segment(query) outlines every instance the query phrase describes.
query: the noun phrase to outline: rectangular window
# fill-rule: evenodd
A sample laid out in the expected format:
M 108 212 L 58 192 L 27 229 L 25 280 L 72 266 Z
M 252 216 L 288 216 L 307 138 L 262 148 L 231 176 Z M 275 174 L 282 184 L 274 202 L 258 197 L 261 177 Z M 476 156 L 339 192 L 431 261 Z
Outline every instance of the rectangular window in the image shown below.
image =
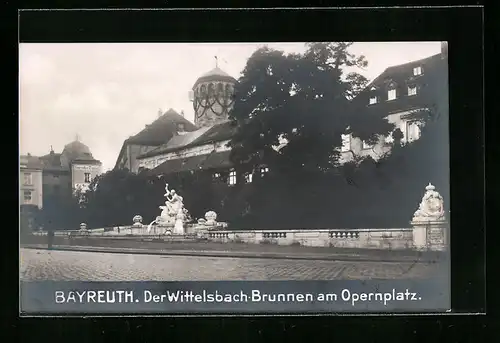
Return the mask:
M 351 150 L 351 138 L 350 134 L 343 134 L 342 137 L 342 145 L 341 150 L 342 152 L 346 152 Z
M 408 96 L 412 96 L 417 95 L 417 87 L 415 86 L 409 86 L 408 89 Z
M 363 141 L 362 144 L 362 148 L 365 149 L 370 149 L 374 146 L 370 144 L 365 141 Z
M 84 182 L 86 183 L 90 183 L 91 181 L 91 177 L 90 173 L 85 173 L 84 176 L 85 177 Z
M 370 106 L 372 104 L 376 104 L 377 102 L 377 98 L 376 96 L 372 96 L 371 98 L 370 96 L 369 102 Z
M 407 142 L 411 142 L 419 139 L 421 134 L 421 123 L 418 121 L 412 121 L 407 123 L 406 136 L 406 140 Z
M 396 89 L 390 89 L 388 92 L 388 101 L 395 100 L 396 98 Z
M 34 184 L 32 182 L 32 174 L 30 173 L 24 173 L 24 184 L 26 185 L 30 185 Z
M 236 171 L 232 170 L 231 170 L 229 174 L 228 183 L 228 184 L 232 186 L 233 185 L 235 185 L 237 180 L 236 175 Z
M 28 190 L 26 190 L 23 192 L 24 200 L 24 204 L 31 204 L 32 202 L 32 192 Z
M 416 76 L 421 75 L 422 73 L 422 67 L 420 66 L 413 68 L 413 75 Z
M 251 173 L 249 173 L 245 175 L 245 182 L 247 183 L 251 183 L 253 178 L 253 174 Z
M 221 174 L 217 172 L 213 174 L 213 180 L 216 181 L 220 180 L 221 176 Z
M 264 177 L 266 173 L 270 172 L 269 171 L 269 168 L 267 167 L 263 167 L 260 169 L 261 177 Z

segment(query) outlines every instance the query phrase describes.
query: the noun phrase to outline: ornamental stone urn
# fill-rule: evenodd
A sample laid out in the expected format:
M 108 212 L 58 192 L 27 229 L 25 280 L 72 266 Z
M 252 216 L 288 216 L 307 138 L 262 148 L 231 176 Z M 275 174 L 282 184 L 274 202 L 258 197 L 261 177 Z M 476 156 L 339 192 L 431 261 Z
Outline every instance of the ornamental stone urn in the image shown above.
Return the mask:
M 205 218 L 206 220 L 205 225 L 212 226 L 213 226 L 217 225 L 216 218 L 217 220 L 217 215 L 215 211 L 209 211 L 205 213 Z
M 134 222 L 133 226 L 135 227 L 139 227 L 142 228 L 143 226 L 142 222 L 143 220 L 142 216 L 140 215 L 135 215 L 133 218 L 133 222 Z

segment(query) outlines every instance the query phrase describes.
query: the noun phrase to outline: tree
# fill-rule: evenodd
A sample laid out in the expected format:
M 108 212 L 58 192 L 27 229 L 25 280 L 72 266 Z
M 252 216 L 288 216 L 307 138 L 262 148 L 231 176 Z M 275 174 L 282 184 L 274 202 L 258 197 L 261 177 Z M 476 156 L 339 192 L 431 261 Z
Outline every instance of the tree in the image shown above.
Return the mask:
M 132 218 L 139 213 L 146 221 L 151 221 L 157 214 L 160 203 L 161 205 L 164 186 L 157 177 L 149 177 L 146 171 L 138 174 L 131 173 L 127 170 L 112 170 L 94 179 L 91 184 L 88 191 L 83 194 L 83 201 L 82 205 L 84 213 L 85 221 L 90 227 L 107 227 L 119 225 L 127 225 L 132 224 Z
M 230 144 L 232 148 L 231 159 L 240 172 L 248 172 L 263 163 L 276 172 L 285 173 L 289 176 L 305 171 L 312 172 L 323 172 L 333 169 L 337 164 L 342 143 L 341 135 L 348 132 L 358 134 L 369 141 L 375 139 L 378 134 L 387 134 L 394 126 L 382 118 L 373 119 L 365 128 L 359 120 L 359 109 L 354 106 L 350 100 L 366 85 L 367 79 L 354 71 L 344 76 L 344 68 L 353 66 L 366 67 L 367 62 L 363 56 L 355 56 L 347 51 L 352 43 L 310 43 L 305 54 L 286 54 L 265 47 L 258 50 L 250 57 L 239 81 L 235 88 L 235 101 L 230 117 L 238 129 Z M 278 152 L 275 147 L 281 143 L 286 142 Z

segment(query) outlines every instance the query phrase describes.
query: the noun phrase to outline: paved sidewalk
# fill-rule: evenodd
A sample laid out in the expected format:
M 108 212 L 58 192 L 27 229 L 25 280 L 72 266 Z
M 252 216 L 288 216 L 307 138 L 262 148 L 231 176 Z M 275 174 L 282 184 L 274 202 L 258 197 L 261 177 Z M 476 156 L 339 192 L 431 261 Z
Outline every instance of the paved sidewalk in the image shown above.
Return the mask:
M 142 242 L 126 242 L 129 244 L 116 244 L 114 246 L 78 245 L 54 245 L 53 250 L 111 253 L 176 256 L 228 257 L 233 258 L 259 258 L 305 260 L 348 261 L 392 262 L 433 263 L 438 263 L 442 257 L 437 254 L 420 253 L 413 251 L 390 251 L 363 249 L 352 249 L 305 247 L 259 245 L 255 244 L 208 243 Z M 41 249 L 48 249 L 46 244 L 23 244 L 22 248 Z

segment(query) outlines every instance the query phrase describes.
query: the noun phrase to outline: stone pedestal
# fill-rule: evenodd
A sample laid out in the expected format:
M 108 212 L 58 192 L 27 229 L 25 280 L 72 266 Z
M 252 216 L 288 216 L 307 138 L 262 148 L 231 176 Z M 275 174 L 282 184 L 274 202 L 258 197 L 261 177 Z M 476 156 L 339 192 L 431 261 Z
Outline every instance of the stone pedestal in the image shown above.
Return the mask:
M 425 221 L 415 220 L 410 223 L 413 227 L 413 244 L 416 249 L 421 250 L 442 251 L 447 250 L 448 243 L 448 223 L 444 220 L 431 220 Z
M 176 235 L 183 235 L 185 234 L 184 229 L 184 223 L 183 219 L 179 218 L 177 218 L 174 225 L 173 230 L 173 234 Z
M 167 235 L 172 234 L 173 230 L 173 225 L 165 224 L 159 224 L 156 226 L 156 230 L 155 234 L 160 235 Z

